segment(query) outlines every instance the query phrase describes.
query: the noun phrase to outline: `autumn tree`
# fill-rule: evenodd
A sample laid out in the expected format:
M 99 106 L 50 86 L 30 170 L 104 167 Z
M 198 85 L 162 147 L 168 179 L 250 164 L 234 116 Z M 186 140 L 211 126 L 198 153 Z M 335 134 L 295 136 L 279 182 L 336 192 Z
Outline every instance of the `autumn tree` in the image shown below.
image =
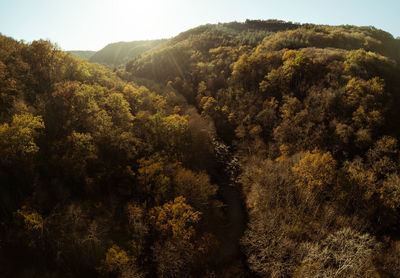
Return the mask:
M 305 153 L 303 158 L 299 161 L 297 165 L 292 168 L 293 173 L 296 179 L 296 185 L 306 191 L 317 195 L 322 194 L 324 195 L 329 194 L 329 191 L 334 184 L 336 172 L 336 162 L 332 156 L 329 152 L 324 153 L 316 149 L 311 152 L 309 151 Z

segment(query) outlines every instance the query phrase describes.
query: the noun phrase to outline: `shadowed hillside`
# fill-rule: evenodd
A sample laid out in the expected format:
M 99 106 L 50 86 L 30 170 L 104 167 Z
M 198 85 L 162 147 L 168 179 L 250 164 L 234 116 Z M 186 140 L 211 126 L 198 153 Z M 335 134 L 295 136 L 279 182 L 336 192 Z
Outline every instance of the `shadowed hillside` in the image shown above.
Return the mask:
M 89 59 L 97 52 L 95 51 L 86 51 L 74 50 L 70 50 L 72 51 L 67 51 L 65 52 L 69 53 L 74 56 L 78 58 L 85 59 Z
M 89 61 L 91 62 L 98 63 L 111 66 L 118 66 L 126 63 L 132 59 L 138 57 L 143 53 L 151 49 L 164 42 L 166 40 L 151 40 L 147 41 L 143 41 L 123 42 L 113 43 L 108 45 L 102 49 L 96 52 L 90 57 Z

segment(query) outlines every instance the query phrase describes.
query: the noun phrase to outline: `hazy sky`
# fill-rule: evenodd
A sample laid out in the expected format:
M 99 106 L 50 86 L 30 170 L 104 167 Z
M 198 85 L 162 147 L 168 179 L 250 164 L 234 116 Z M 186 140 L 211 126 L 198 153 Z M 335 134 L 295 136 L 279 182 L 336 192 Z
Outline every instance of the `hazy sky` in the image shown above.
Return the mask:
M 389 32 L 396 37 L 400 35 L 400 0 L 263 0 L 146 0 L 142 1 L 132 0 L 0 0 L 0 30 L 2 34 L 27 41 L 43 38 L 55 42 L 65 50 L 99 50 L 110 42 L 139 40 L 172 37 L 188 29 L 202 24 L 235 21 L 243 21 L 247 19 L 278 19 L 295 22 L 337 25 L 345 24 L 358 25 L 371 25 Z

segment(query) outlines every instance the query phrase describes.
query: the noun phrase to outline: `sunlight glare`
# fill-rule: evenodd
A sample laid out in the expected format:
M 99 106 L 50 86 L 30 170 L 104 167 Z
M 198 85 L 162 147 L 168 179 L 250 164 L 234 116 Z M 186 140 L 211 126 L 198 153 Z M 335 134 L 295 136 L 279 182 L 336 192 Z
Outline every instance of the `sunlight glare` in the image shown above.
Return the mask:
M 168 36 L 165 31 L 166 21 L 171 20 L 168 16 L 168 6 L 166 1 L 158 0 L 152 0 L 148 1 L 144 0 L 117 0 L 110 6 L 111 16 L 111 20 L 110 25 L 113 30 L 110 30 L 115 37 L 115 41 L 122 40 L 129 34 L 132 38 L 138 37 L 146 39 L 154 39 Z

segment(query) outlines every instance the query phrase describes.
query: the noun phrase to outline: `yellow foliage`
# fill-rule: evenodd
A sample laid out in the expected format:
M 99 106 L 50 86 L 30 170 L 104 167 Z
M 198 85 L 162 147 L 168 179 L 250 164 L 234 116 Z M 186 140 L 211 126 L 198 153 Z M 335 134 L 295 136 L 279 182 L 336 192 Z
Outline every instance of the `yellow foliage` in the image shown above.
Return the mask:
M 138 160 L 140 166 L 138 170 L 139 175 L 138 176 L 139 182 L 143 185 L 147 192 L 153 196 L 156 202 L 159 202 L 163 200 L 170 189 L 171 181 L 169 177 L 165 175 L 165 169 L 166 165 L 165 158 L 155 155 L 148 159 L 142 158 Z
M 386 154 L 398 154 L 399 150 L 398 152 L 397 144 L 398 145 L 397 139 L 389 136 L 384 136 L 381 138 L 375 143 L 376 147 L 375 147 L 377 152 L 378 151 Z
M 95 146 L 93 143 L 93 138 L 90 133 L 80 133 L 73 131 L 71 135 L 67 138 L 72 142 L 73 149 L 73 153 L 77 160 L 83 161 L 89 159 L 95 159 L 97 158 L 96 151 L 97 151 Z
M 243 54 L 236 62 L 233 66 L 232 76 L 240 76 L 241 73 L 245 72 L 249 72 L 250 70 L 249 56 L 247 54 Z
M 382 78 L 375 77 L 367 81 L 358 78 L 354 78 L 350 79 L 346 86 L 346 94 L 342 97 L 344 97 L 343 101 L 350 105 L 355 105 L 360 103 L 368 99 L 370 103 L 374 103 L 370 100 L 375 100 L 380 98 L 385 95 L 385 82 Z
M 297 51 L 295 50 L 289 50 L 285 51 L 285 52 L 282 57 L 282 60 L 285 61 L 289 59 L 294 59 L 296 57 Z
M 393 209 L 393 210 L 397 210 L 400 206 L 400 178 L 398 174 L 390 174 L 385 180 L 382 187 L 381 187 L 379 191 L 381 200 L 383 201 L 385 205 Z
M 253 136 L 257 135 L 262 132 L 262 127 L 259 125 L 255 125 L 250 129 L 249 134 Z
M 334 179 L 336 171 L 336 162 L 330 153 L 330 152 L 323 153 L 316 149 L 313 152 L 307 151 L 302 159 L 298 163 L 298 164 L 291 169 L 296 178 L 296 183 L 299 187 L 306 188 L 311 190 L 319 187 L 328 185 L 332 183 Z
M 351 162 L 346 162 L 345 165 L 346 171 L 350 181 L 353 185 L 357 185 L 363 188 L 364 192 L 363 193 L 363 197 L 367 200 L 371 198 L 376 192 L 376 188 L 378 184 L 376 174 L 372 170 L 372 168 L 368 167 L 363 163 L 362 159 L 358 157 Z
M 142 158 L 138 160 L 140 167 L 138 170 L 139 174 L 140 174 L 139 179 L 144 183 L 148 182 L 155 176 L 163 171 L 163 164 L 164 166 L 163 160 L 159 159 L 155 159 L 151 158 L 147 159 L 146 158 Z
M 302 108 L 302 103 L 295 97 L 290 97 L 288 98 L 287 98 L 285 103 L 281 106 L 280 110 L 282 119 L 290 119 L 294 117 Z
M 162 206 L 155 207 L 150 210 L 150 219 L 153 223 L 156 229 L 163 233 L 172 234 L 173 237 L 188 240 L 192 238 L 195 234 L 195 230 L 193 224 L 197 223 L 200 219 L 201 212 L 195 211 L 190 205 L 186 203 L 186 199 L 181 196 L 175 198 L 173 202 L 171 201 L 167 203 Z
M 291 147 L 285 144 L 281 145 L 280 144 L 279 148 L 281 155 L 282 156 L 280 156 L 275 160 L 280 161 L 286 159 L 289 154 L 290 156 L 291 151 Z
M 111 93 L 107 98 L 107 102 L 108 109 L 107 111 L 111 114 L 113 122 L 114 122 L 120 125 L 121 124 L 128 124 L 129 126 L 130 122 L 134 119 L 134 116 L 132 116 L 131 111 L 129 104 L 121 93 Z
M 24 114 L 18 114 L 14 115 L 11 125 L 7 124 L 7 123 L 0 125 L 0 154 L 2 155 L 2 159 L 6 160 L 13 159 L 20 157 L 25 157 L 31 154 L 38 152 L 39 149 L 37 145 L 35 144 L 34 139 L 38 134 L 39 130 L 44 128 L 44 124 L 40 116 L 34 116 L 30 114 L 26 113 Z
M 182 131 L 186 129 L 187 127 L 188 121 L 188 117 L 186 116 L 181 116 L 177 114 L 173 114 L 165 118 L 165 124 L 168 130 L 173 130 L 173 131 L 177 130 L 178 131 Z
M 208 114 L 211 114 L 217 109 L 218 105 L 217 101 L 212 97 L 206 96 L 205 96 L 201 98 L 200 103 L 201 108 Z
M 43 228 L 43 220 L 42 216 L 38 213 L 34 211 L 29 209 L 25 206 L 24 205 L 21 209 L 17 210 L 17 214 L 23 217 L 25 226 L 28 231 L 41 231 Z
M 202 172 L 197 173 L 187 169 L 179 167 L 177 172 L 174 178 L 175 188 L 175 192 L 179 195 L 185 196 L 191 205 L 198 209 L 202 210 L 209 207 L 211 205 L 211 201 L 215 196 L 217 192 L 217 186 L 210 183 L 210 177 L 206 173 Z
M 113 246 L 109 248 L 106 254 L 105 260 L 102 262 L 102 266 L 98 269 L 100 271 L 105 270 L 103 271 L 109 272 L 120 271 L 125 265 L 129 264 L 132 260 L 133 259 L 128 256 L 127 252 L 122 249 L 118 246 L 114 244 Z

